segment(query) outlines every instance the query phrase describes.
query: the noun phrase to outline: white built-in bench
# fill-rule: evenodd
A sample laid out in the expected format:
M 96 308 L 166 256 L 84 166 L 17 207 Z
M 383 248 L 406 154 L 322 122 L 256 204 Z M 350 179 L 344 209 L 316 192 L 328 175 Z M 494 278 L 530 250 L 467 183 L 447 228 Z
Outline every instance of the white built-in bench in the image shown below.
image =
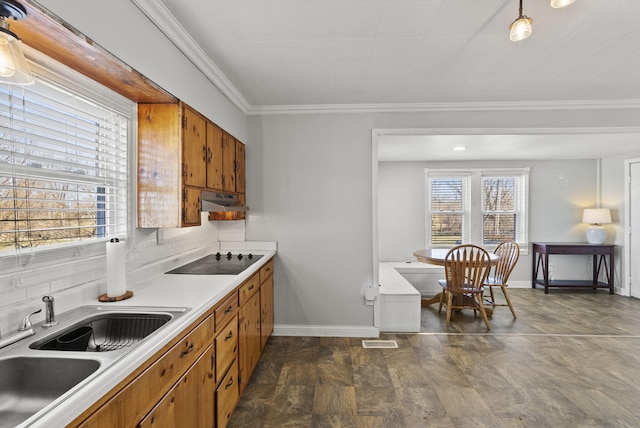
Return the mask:
M 418 262 L 379 262 L 379 271 L 380 327 L 380 332 L 419 332 L 421 327 L 421 293 L 402 274 L 425 274 L 429 277 L 433 276 L 432 283 L 442 276 L 442 267 L 429 265 Z

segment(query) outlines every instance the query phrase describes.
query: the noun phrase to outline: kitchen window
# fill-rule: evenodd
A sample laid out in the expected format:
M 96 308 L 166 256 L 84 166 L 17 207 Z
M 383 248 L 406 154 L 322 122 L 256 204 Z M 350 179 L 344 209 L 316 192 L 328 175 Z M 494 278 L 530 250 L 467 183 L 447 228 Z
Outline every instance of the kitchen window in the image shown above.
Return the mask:
M 428 247 L 449 247 L 461 244 L 474 243 L 485 246 L 492 246 L 506 240 L 514 240 L 522 246 L 528 243 L 528 167 L 518 169 L 492 169 L 456 170 L 426 169 L 426 242 Z
M 4 85 L 0 87 L 0 256 L 47 248 L 99 242 L 113 236 L 125 237 L 127 229 L 127 199 L 128 147 L 132 145 L 132 132 L 135 115 L 135 104 L 106 88 L 30 49 L 27 54 L 37 82 L 30 86 Z

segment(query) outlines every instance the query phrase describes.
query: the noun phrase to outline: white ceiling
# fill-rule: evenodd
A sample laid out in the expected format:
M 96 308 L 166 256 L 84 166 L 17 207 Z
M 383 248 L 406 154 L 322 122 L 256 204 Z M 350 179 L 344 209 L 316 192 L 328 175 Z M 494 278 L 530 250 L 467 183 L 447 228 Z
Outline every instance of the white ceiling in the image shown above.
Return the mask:
M 564 9 L 551 9 L 548 0 L 524 0 L 524 14 L 533 19 L 533 35 L 522 42 L 510 42 L 507 27 L 518 15 L 518 0 L 132 0 L 235 103 L 246 111 L 268 111 L 275 108 L 305 109 L 314 108 L 335 109 L 346 106 L 379 106 L 446 105 L 482 103 L 635 102 L 640 101 L 640 0 L 578 0 Z M 627 141 L 627 135 L 614 135 Z

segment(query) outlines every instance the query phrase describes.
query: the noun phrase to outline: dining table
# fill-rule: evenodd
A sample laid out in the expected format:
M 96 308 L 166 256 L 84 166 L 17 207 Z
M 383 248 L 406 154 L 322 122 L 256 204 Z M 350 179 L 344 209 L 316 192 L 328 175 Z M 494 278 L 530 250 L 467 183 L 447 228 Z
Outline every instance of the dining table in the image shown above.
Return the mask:
M 413 255 L 419 262 L 440 266 L 444 266 L 445 258 L 450 249 L 446 248 L 429 248 L 425 249 L 421 249 L 414 252 Z M 421 297 L 421 306 L 428 306 L 441 301 L 442 291 L 432 297 Z M 493 266 L 499 261 L 500 256 L 489 251 L 489 263 Z M 487 316 L 492 316 L 492 308 L 486 308 Z

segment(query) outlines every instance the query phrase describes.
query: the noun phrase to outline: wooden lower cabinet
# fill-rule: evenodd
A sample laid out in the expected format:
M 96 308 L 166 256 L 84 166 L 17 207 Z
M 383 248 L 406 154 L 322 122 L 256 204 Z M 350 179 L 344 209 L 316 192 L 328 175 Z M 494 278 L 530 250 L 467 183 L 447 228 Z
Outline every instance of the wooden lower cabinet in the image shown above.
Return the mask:
M 216 390 L 216 414 L 217 418 L 216 425 L 217 428 L 222 428 L 226 427 L 237 404 L 240 396 L 239 381 L 238 360 L 236 359 L 220 383 Z
M 257 364 L 263 349 L 273 329 L 273 260 L 269 260 L 255 275 L 243 282 L 210 310 L 195 327 L 188 328 L 180 340 L 175 340 L 153 361 L 149 361 L 120 386 L 89 409 L 68 426 L 85 428 L 172 427 L 210 427 L 225 428 Z
M 171 428 L 180 426 L 210 428 L 214 423 L 214 377 L 213 373 L 214 367 L 213 346 L 210 346 L 199 359 L 139 424 L 139 428 Z
M 261 350 L 263 350 L 267 342 L 273 331 L 274 325 L 274 289 L 273 276 L 271 275 L 263 281 L 260 287 L 261 324 Z
M 243 392 L 256 366 L 261 353 L 261 327 L 260 296 L 257 292 L 239 309 L 239 323 L 240 345 L 239 357 L 240 361 L 240 393 Z

